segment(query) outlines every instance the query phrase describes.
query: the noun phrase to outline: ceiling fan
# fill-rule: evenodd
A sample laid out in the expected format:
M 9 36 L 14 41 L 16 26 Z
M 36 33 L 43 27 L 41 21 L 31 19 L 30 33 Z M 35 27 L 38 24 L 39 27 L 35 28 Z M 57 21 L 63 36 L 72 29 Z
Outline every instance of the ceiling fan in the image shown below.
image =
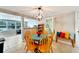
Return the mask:
M 35 9 L 38 11 L 36 16 L 34 17 L 40 21 L 42 20 L 43 16 L 43 10 L 42 6 L 38 6 L 40 7 L 34 8 Z
M 50 7 L 46 6 L 35 6 L 27 8 L 27 12 L 28 10 L 31 14 L 32 12 L 32 17 L 35 19 L 39 18 L 38 15 L 40 15 L 40 19 L 42 17 L 43 18 L 47 17 L 45 16 L 48 11 L 50 11 Z
M 43 11 L 43 7 L 41 6 L 38 7 L 33 9 L 35 9 Z

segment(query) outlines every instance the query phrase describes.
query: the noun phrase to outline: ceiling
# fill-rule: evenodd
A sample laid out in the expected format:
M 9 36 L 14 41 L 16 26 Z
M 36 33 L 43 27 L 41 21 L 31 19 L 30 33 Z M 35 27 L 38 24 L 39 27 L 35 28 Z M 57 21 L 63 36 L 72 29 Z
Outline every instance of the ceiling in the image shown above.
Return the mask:
M 0 6 L 0 10 L 1 12 L 5 12 L 6 10 L 6 12 L 18 15 L 20 15 L 30 18 L 35 18 L 36 17 L 38 13 L 38 9 L 36 9 L 40 6 Z M 50 17 L 57 16 L 63 14 L 72 12 L 76 10 L 79 10 L 79 7 L 77 6 L 42 6 L 43 11 L 43 15 L 46 17 Z

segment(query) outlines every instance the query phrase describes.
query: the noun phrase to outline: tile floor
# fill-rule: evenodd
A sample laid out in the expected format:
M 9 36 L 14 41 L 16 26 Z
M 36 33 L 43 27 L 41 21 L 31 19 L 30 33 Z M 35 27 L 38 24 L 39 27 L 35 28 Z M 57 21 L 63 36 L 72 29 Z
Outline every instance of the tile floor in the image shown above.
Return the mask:
M 16 35 L 16 36 L 8 37 L 6 38 L 8 41 L 5 42 L 5 44 L 4 44 L 4 53 L 26 53 L 24 49 L 24 42 L 21 40 L 21 35 Z M 53 41 L 52 46 L 53 47 L 53 51 L 54 53 L 79 53 L 79 47 L 75 47 L 74 49 L 71 45 L 63 43 L 61 41 L 58 41 L 58 43 L 56 43 L 55 41 Z M 10 42 L 8 42 L 9 40 L 11 40 Z M 14 41 L 16 41 L 15 43 Z M 13 41 L 11 42 L 11 41 Z M 7 48 L 7 47 L 9 47 Z M 14 42 L 14 43 L 13 42 Z

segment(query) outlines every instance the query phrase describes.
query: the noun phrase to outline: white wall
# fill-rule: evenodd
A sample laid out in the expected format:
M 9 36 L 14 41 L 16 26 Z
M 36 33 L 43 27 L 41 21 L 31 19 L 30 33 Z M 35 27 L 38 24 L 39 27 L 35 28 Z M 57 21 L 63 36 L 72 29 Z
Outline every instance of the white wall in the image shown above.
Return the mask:
M 79 11 L 76 11 L 75 14 L 75 28 L 76 38 L 76 42 L 75 46 L 78 47 L 79 47 L 79 32 L 78 34 L 79 28 Z
M 79 11 L 76 11 L 75 14 L 75 31 L 78 35 L 79 27 Z
M 56 23 L 54 23 L 55 27 L 54 25 L 55 31 L 59 31 L 70 32 L 74 32 L 75 30 L 75 26 L 74 28 L 75 24 L 74 26 L 75 21 L 74 23 L 75 19 L 75 13 L 74 12 L 70 13 L 58 16 L 54 18 L 54 22 Z

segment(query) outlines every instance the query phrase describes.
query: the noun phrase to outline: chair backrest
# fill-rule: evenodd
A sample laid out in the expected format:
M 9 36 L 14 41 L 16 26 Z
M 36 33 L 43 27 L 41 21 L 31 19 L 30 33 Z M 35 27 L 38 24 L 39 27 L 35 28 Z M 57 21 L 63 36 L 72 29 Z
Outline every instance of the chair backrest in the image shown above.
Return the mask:
M 31 32 L 32 34 L 36 34 L 37 30 L 36 29 L 32 29 Z
M 53 40 L 54 34 L 56 33 L 53 32 L 49 35 L 48 36 L 49 38 Z
M 41 41 L 41 42 L 39 46 L 39 50 L 43 53 L 49 52 L 50 50 L 50 48 L 52 44 L 52 39 L 51 39 L 47 37 L 48 38 L 46 38 L 42 40 Z
M 68 38 L 69 40 L 70 34 L 69 32 L 65 32 L 65 36 L 67 40 Z
M 42 34 L 48 34 L 48 32 L 44 30 Z
M 26 44 L 26 48 L 30 51 L 34 51 L 35 47 L 36 47 L 32 39 L 30 31 L 26 31 L 24 35 Z

